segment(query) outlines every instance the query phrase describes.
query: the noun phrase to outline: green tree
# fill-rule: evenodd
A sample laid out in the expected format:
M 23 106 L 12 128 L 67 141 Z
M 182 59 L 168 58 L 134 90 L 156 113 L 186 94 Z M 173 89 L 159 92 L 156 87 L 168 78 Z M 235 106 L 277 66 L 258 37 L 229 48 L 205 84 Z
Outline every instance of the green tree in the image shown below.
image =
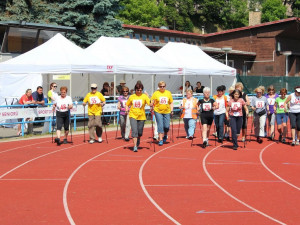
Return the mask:
M 146 1 L 144 0 L 121 0 L 120 3 L 122 7 L 122 8 L 119 12 L 117 18 L 124 22 L 126 24 L 137 25 L 151 27 L 160 27 L 164 25 L 166 25 L 166 21 L 164 19 L 164 6 L 163 1 L 151 0 Z
M 221 15 L 223 22 L 221 25 L 223 29 L 230 29 L 245 26 L 248 24 L 248 20 L 249 12 L 247 6 L 247 1 L 245 0 L 228 0 L 222 11 Z
M 115 19 L 116 13 L 120 10 L 119 0 L 8 0 L 5 4 L 0 13 L 0 20 L 24 20 L 28 22 L 47 23 L 65 26 L 76 26 L 77 32 L 70 34 L 69 38 L 79 45 L 85 47 L 89 45 L 102 35 L 109 36 L 123 36 L 129 31 L 123 30 L 121 21 Z
M 293 16 L 298 17 L 300 17 L 300 0 L 294 0 L 292 4 Z
M 286 8 L 283 4 L 281 0 L 266 0 L 262 5 L 262 22 L 267 22 L 274 21 L 282 19 L 287 18 L 286 13 L 287 9 Z
M 170 29 L 174 29 L 175 30 L 192 32 L 194 28 L 194 26 L 192 22 L 191 17 L 195 12 L 194 5 L 194 1 L 192 0 L 164 0 L 165 6 L 165 18 L 166 22 Z

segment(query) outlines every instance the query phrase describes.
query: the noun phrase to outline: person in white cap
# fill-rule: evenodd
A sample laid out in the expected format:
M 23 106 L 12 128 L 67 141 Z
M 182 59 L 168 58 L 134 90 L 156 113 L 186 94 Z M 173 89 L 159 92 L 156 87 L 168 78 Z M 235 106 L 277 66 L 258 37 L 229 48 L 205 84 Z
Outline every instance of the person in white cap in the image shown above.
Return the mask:
M 123 93 L 122 92 L 123 87 L 125 87 L 126 82 L 123 80 L 121 80 L 120 83 L 121 84 L 116 86 L 117 92 L 119 94 Z
M 289 103 L 289 115 L 291 127 L 292 139 L 292 146 L 297 145 L 299 145 L 300 129 L 300 86 L 297 86 L 294 88 L 295 92 L 289 95 L 285 101 L 284 104 L 285 112 L 287 112 L 288 111 L 287 104 Z M 296 128 L 297 130 L 297 141 L 296 138 Z
M 103 95 L 101 93 L 97 91 L 97 84 L 93 83 L 92 85 L 91 83 L 91 92 L 88 93 L 85 97 L 83 101 L 83 106 L 85 106 L 87 102 L 88 104 L 88 111 L 89 123 L 88 121 L 89 134 L 90 138 L 89 143 L 91 144 L 95 142 L 95 128 L 96 126 L 96 131 L 98 138 L 98 142 L 101 143 L 102 141 L 102 125 L 101 121 L 102 107 L 106 104 L 105 99 Z

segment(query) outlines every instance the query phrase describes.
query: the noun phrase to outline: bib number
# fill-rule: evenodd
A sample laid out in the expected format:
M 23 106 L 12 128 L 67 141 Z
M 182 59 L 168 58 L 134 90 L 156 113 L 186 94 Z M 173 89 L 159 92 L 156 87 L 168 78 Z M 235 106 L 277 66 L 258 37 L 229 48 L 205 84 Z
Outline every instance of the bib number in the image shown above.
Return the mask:
M 257 101 L 256 104 L 256 108 L 263 108 L 264 102 L 262 101 Z
M 133 100 L 133 108 L 142 108 L 142 100 Z
M 97 97 L 90 97 L 90 104 L 99 104 L 100 103 L 100 99 Z
M 202 104 L 203 111 L 210 111 L 212 107 L 211 108 L 211 103 L 203 103 L 203 106 Z
M 161 104 L 165 104 L 163 105 L 168 104 L 168 98 L 166 97 L 160 97 L 159 100 L 160 105 Z
M 268 100 L 268 104 L 270 105 L 274 105 L 275 103 L 275 99 L 271 98 L 266 99 Z

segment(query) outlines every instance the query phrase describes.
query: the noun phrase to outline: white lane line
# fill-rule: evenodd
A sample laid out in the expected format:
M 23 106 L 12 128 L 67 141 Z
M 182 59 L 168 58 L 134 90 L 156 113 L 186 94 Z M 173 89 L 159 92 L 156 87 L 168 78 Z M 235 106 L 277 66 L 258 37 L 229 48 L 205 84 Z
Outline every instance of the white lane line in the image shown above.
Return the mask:
M 178 160 L 176 159 L 181 160 L 197 160 L 194 158 L 184 158 L 170 157 L 160 157 L 158 158 L 169 159 L 175 159 Z
M 181 144 L 186 143 L 191 141 L 189 140 L 186 141 L 171 145 L 171 146 L 164 148 L 157 152 L 152 155 L 146 159 L 140 168 L 139 173 L 139 179 L 141 187 L 147 197 L 154 206 L 165 216 L 174 223 L 178 225 L 181 224 L 177 221 L 161 208 L 150 195 L 145 187 L 145 185 L 143 181 L 143 170 L 145 166 L 150 159 L 155 156 L 159 153 L 173 147 L 178 145 Z
M 237 180 L 237 182 L 253 183 L 282 183 L 282 181 L 276 180 Z
M 109 154 L 109 156 L 122 157 L 143 157 L 145 156 L 141 156 L 127 155 L 119 155 Z
M 94 162 L 140 162 L 145 160 L 140 159 L 142 160 L 91 160 Z
M 0 180 L 1 179 L 5 176 L 19 168 L 31 162 L 41 158 L 55 153 L 58 152 L 68 149 L 72 148 L 86 144 L 87 143 L 83 143 L 78 145 L 73 145 L 69 147 L 60 149 L 55 151 L 50 152 L 39 156 L 25 162 L 19 165 L 8 171 L 0 176 Z
M 224 162 L 224 163 L 221 162 L 217 163 L 209 162 L 205 164 L 212 165 L 261 165 L 260 163 L 246 162 L 242 163 L 244 162 L 240 162 L 238 163 L 239 162 L 233 163 L 233 162 L 231 163 L 227 162 L 229 163 Z
M 211 187 L 211 186 L 215 187 L 215 185 L 211 184 L 176 184 L 170 185 L 172 184 L 168 185 L 161 185 L 157 184 L 159 185 L 145 185 L 143 186 L 150 187 Z
M 34 145 L 46 143 L 51 143 L 48 141 L 43 141 L 45 142 L 40 142 L 32 144 L 26 145 L 24 145 L 10 149 L 5 150 L 0 152 L 0 154 L 11 151 L 18 149 L 22 148 L 20 149 L 22 149 L 26 147 L 34 146 Z
M 285 183 L 296 189 L 300 191 L 300 187 L 297 186 L 287 181 L 278 175 L 274 172 L 268 167 L 267 166 L 264 162 L 262 156 L 264 152 L 267 148 L 267 147 L 271 145 L 271 144 L 269 145 L 263 149 L 260 153 L 260 161 L 261 163 L 264 167 L 266 169 L 273 175 L 280 180 Z M 273 142 L 272 144 L 274 144 Z
M 236 197 L 231 194 L 226 190 L 219 184 L 214 180 L 208 171 L 206 167 L 206 160 L 209 155 L 220 146 L 217 146 L 217 147 L 208 152 L 203 159 L 202 163 L 203 167 L 205 173 L 212 182 L 221 190 L 230 197 L 252 210 L 264 216 L 273 221 L 283 225 L 287 225 L 286 224 L 264 213 L 253 207 L 242 201 Z M 270 143 L 269 145 L 265 147 L 265 148 L 271 145 Z
M 120 146 L 117 147 L 104 152 L 97 155 L 91 158 L 83 163 L 74 170 L 67 180 L 67 181 L 65 184 L 63 192 L 63 204 L 66 215 L 71 225 L 75 225 L 75 221 L 73 219 L 70 211 L 68 206 L 67 195 L 68 188 L 70 183 L 72 179 L 79 170 L 85 165 L 91 161 L 92 161 L 96 158 L 105 154 L 111 152 L 115 150 L 126 146 L 130 146 L 131 145 L 127 143 L 126 145 Z
M 300 163 L 291 163 L 285 162 L 287 163 L 283 163 L 281 164 L 288 165 L 300 165 Z

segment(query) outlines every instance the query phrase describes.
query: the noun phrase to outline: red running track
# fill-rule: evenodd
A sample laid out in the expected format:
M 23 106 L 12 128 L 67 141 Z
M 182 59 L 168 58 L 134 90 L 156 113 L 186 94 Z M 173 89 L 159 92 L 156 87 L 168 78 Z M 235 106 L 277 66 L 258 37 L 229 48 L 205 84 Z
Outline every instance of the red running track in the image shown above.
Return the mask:
M 300 146 L 293 147 L 265 140 L 261 145 L 253 141 L 247 143 L 246 148 L 240 148 L 236 151 L 231 150 L 231 142 L 215 146 L 213 137 L 210 141 L 211 146 L 204 149 L 199 146 L 202 142 L 198 131 L 192 147 L 191 141 L 184 138 L 184 131 L 180 130 L 181 137 L 160 147 L 156 145 L 156 153 L 149 143 L 151 130 L 146 128 L 144 134 L 139 152 L 135 153 L 131 151 L 132 143 L 114 139 L 115 131 L 108 132 L 109 144 L 103 143 L 88 144 L 83 142 L 83 135 L 73 136 L 74 143 L 60 146 L 51 143 L 50 138 L 43 138 L 0 143 L 0 183 L 1 191 L 0 224 L 190 224 L 220 224 L 224 225 L 241 224 L 258 225 L 281 224 L 300 224 L 299 210 L 300 206 Z M 174 134 L 178 134 L 175 126 Z

